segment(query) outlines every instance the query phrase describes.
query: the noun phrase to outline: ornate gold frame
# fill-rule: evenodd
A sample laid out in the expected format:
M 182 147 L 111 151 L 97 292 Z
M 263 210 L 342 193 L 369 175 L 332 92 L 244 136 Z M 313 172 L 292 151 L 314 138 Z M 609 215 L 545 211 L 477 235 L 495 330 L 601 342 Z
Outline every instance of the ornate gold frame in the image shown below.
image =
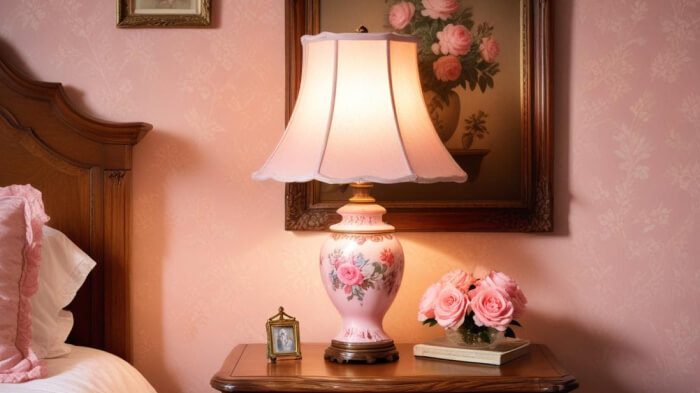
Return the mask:
M 522 155 L 524 164 L 521 171 L 522 186 L 520 200 L 497 202 L 470 200 L 438 201 L 381 201 L 388 212 L 384 219 L 395 227 L 397 231 L 462 231 L 553 232 L 553 134 L 550 124 L 550 61 L 551 55 L 550 0 L 521 0 L 525 52 L 523 58 L 523 112 L 525 116 Z M 320 0 L 286 0 L 286 83 L 287 99 L 286 114 L 288 119 L 293 109 L 300 81 L 301 67 L 301 53 L 300 37 L 304 34 L 317 34 L 320 29 Z M 305 183 L 287 183 L 285 202 L 285 230 L 326 230 L 341 219 L 335 211 L 344 202 L 325 202 L 320 199 L 319 185 L 316 181 Z
M 124 28 L 139 27 L 206 27 L 211 25 L 211 0 L 197 0 L 199 3 L 199 12 L 195 14 L 135 14 L 136 0 L 117 0 L 117 27 Z
M 267 339 L 267 356 L 269 362 L 275 362 L 279 358 L 301 359 L 300 337 L 299 324 L 295 317 L 293 317 L 285 313 L 283 307 L 279 307 L 278 313 L 270 318 L 266 321 Z M 279 352 L 275 351 L 273 343 L 273 328 L 278 326 L 288 327 L 292 327 L 294 332 L 295 352 Z

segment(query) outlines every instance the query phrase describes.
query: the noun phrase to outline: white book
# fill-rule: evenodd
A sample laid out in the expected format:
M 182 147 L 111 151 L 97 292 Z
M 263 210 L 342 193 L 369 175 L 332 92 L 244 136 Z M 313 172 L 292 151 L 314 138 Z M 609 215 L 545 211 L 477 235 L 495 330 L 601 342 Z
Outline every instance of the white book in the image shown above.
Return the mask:
M 454 344 L 445 337 L 441 337 L 421 344 L 416 344 L 413 349 L 414 356 L 469 362 L 497 365 L 501 365 L 509 361 L 529 353 L 530 349 L 530 343 L 528 340 L 516 339 L 507 339 L 497 344 L 493 347 L 480 349 L 467 348 Z

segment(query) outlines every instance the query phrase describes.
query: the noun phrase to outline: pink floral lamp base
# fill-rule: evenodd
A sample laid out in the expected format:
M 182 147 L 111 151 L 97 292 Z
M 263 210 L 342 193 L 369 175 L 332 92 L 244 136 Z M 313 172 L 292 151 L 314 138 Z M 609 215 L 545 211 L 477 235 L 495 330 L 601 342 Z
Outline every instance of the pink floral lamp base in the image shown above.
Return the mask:
M 352 187 L 357 191 L 349 203 L 337 210 L 342 217 L 342 222 L 331 227 L 332 233 L 322 246 L 320 261 L 321 278 L 331 300 L 341 315 L 343 323 L 341 331 L 335 337 L 325 353 L 325 359 L 338 362 L 354 362 L 371 363 L 385 361 L 394 361 L 398 359 L 398 353 L 392 340 L 383 329 L 382 324 L 383 318 L 393 301 L 399 288 L 403 274 L 404 260 L 402 247 L 393 232 L 394 228 L 381 220 L 386 210 L 375 202 L 368 194 L 368 189 L 372 186 L 367 184 L 357 184 Z

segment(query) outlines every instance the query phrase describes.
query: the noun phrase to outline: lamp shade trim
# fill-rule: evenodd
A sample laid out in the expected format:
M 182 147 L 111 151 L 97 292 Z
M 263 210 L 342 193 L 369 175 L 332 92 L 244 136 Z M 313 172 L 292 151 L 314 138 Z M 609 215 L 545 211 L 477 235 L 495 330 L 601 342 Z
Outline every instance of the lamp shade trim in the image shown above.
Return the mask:
M 266 172 L 257 171 L 252 176 L 253 179 L 258 181 L 269 180 L 273 180 L 286 183 L 302 183 L 317 180 L 329 184 L 345 184 L 366 182 L 367 183 L 388 184 L 410 182 L 424 184 L 429 184 L 441 182 L 455 182 L 460 183 L 466 180 L 466 176 L 456 176 L 434 177 L 429 178 L 416 176 L 415 175 L 389 179 L 372 176 L 362 176 L 347 178 L 333 178 L 320 175 L 292 177 Z
M 342 33 L 322 32 L 315 35 L 305 35 L 301 37 L 301 41 L 302 45 L 310 42 L 314 42 L 330 40 L 340 41 L 353 40 L 359 40 L 364 41 L 379 40 L 394 41 L 413 42 L 418 43 L 419 41 L 418 37 L 414 36 L 388 32 L 376 33 Z

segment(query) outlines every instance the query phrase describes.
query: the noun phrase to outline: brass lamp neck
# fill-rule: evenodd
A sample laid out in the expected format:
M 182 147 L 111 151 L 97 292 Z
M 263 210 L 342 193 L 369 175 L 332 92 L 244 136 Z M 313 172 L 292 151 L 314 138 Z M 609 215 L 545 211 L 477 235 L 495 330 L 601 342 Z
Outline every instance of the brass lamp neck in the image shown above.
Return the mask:
M 349 184 L 353 191 L 353 196 L 348 200 L 352 203 L 373 203 L 377 201 L 370 195 L 371 188 L 374 186 L 370 183 L 359 182 L 361 183 L 355 183 Z

